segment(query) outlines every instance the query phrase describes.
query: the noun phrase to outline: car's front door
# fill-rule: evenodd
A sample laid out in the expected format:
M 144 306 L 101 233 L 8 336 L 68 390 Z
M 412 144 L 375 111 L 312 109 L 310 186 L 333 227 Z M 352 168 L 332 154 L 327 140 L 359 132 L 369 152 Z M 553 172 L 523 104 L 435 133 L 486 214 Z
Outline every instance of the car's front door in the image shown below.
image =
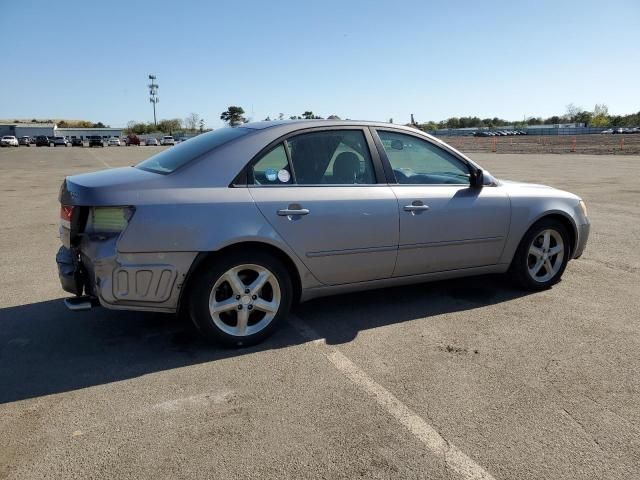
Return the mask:
M 249 172 L 249 189 L 261 212 L 278 233 L 296 253 L 318 280 L 326 284 L 343 284 L 391 277 L 395 265 L 398 242 L 398 217 L 397 200 L 390 186 L 378 182 L 369 146 L 371 141 L 361 128 L 313 131 L 292 136 L 275 145 L 252 165 Z
M 490 265 L 498 263 L 507 236 L 510 218 L 510 202 L 506 194 L 498 187 L 470 188 L 469 165 L 449 152 L 435 144 L 416 136 L 395 131 L 377 129 L 381 146 L 396 182 L 392 188 L 398 200 L 400 220 L 400 234 L 398 256 L 394 277 Z

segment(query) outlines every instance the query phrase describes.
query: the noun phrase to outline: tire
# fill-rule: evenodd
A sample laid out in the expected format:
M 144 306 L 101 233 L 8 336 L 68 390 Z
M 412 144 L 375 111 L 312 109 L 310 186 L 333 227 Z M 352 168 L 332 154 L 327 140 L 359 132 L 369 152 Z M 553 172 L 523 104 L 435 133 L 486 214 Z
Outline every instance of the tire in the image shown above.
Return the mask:
M 570 236 L 564 224 L 554 219 L 542 219 L 534 224 L 523 237 L 513 258 L 510 270 L 513 279 L 523 288 L 529 290 L 542 290 L 547 289 L 559 282 L 563 274 L 571 254 Z
M 293 292 L 292 282 L 288 271 L 278 259 L 265 252 L 243 252 L 239 251 L 204 262 L 190 282 L 189 300 L 188 304 L 190 317 L 202 336 L 210 341 L 228 346 L 237 347 L 254 345 L 262 341 L 272 334 L 286 317 L 291 307 Z M 257 281 L 259 276 L 265 279 L 263 286 L 258 286 Z

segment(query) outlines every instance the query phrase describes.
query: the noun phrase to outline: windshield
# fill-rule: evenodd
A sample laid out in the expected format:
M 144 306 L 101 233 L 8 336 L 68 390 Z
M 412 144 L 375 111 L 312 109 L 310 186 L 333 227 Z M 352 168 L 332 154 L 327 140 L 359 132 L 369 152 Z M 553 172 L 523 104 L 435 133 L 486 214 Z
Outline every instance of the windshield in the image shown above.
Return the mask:
M 170 173 L 194 159 L 234 139 L 250 133 L 250 129 L 239 127 L 232 128 L 224 128 L 200 135 L 161 152 L 136 165 L 136 168 L 164 174 Z

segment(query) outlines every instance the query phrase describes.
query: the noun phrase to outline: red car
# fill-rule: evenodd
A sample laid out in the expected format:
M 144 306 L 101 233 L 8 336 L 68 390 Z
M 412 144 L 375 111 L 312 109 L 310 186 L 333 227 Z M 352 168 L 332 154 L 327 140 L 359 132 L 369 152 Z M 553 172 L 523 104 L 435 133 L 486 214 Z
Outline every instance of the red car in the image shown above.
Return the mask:
M 129 146 L 133 145 L 140 146 L 140 138 L 135 135 L 128 135 L 126 139 L 126 145 Z

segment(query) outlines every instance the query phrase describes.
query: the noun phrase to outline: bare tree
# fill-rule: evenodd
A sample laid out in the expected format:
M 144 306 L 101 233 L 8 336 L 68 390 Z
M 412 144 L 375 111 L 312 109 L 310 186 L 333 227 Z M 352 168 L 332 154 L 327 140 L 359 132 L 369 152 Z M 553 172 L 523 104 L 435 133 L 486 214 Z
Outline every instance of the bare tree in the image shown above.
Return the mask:
M 583 111 L 583 108 L 572 103 L 571 103 L 566 106 L 566 119 L 569 121 L 574 121 L 577 116 Z
M 184 122 L 185 128 L 191 131 L 195 131 L 197 128 L 200 120 L 200 116 L 196 113 L 191 112 L 185 119 Z

